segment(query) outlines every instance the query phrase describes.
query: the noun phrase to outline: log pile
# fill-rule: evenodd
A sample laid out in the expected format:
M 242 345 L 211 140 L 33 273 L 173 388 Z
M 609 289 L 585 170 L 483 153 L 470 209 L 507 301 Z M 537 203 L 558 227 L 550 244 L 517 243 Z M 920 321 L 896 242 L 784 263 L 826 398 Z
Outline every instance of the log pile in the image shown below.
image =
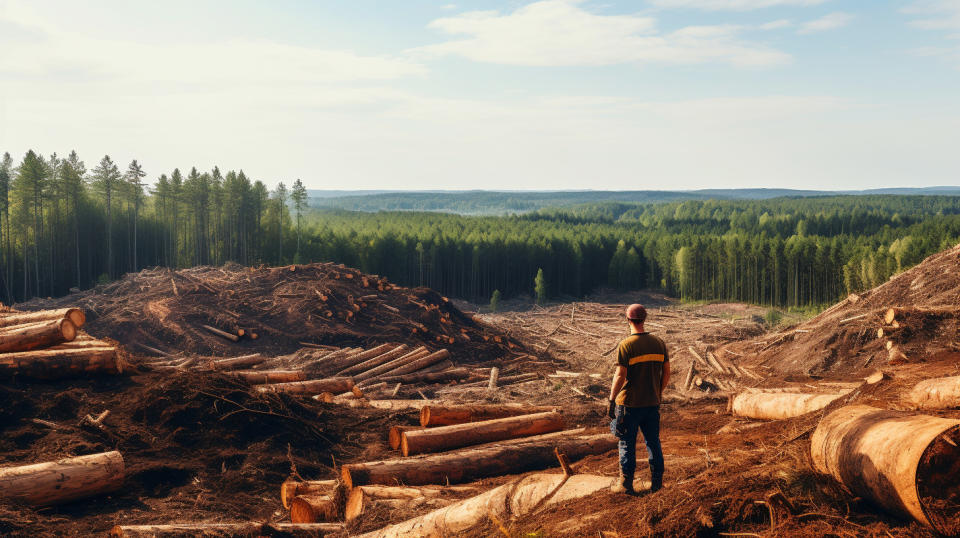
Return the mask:
M 705 351 L 701 351 L 690 345 L 687 350 L 693 359 L 684 377 L 683 390 L 690 391 L 695 388 L 705 392 L 730 391 L 736 390 L 744 381 L 761 380 L 760 376 L 748 368 L 737 364 L 732 359 L 728 359 L 725 353 L 720 350 L 714 351 L 708 347 Z
M 94 338 L 80 331 L 86 320 L 85 312 L 76 308 L 62 308 L 62 309 L 27 312 L 8 311 L 0 312 L 0 378 L 14 376 L 45 380 L 88 375 L 95 373 L 118 374 L 122 369 L 116 348 L 107 342 Z

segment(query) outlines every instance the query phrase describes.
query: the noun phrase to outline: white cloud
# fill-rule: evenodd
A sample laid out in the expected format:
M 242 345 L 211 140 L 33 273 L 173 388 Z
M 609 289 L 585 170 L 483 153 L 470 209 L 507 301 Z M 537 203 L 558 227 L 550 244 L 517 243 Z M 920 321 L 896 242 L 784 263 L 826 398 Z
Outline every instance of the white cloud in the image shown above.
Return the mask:
M 801 24 L 798 33 L 801 34 L 808 34 L 832 30 L 846 26 L 853 18 L 851 14 L 840 12 L 834 12 L 808 22 Z
M 902 10 L 906 13 L 921 17 L 911 21 L 911 25 L 925 29 L 937 29 L 960 30 L 960 0 L 924 0 L 914 2 Z
M 730 10 L 743 11 L 776 7 L 804 7 L 822 4 L 829 0 L 652 0 L 651 3 L 660 7 L 669 8 L 691 8 L 707 10 Z
M 744 28 L 731 25 L 693 26 L 666 33 L 657 31 L 655 18 L 636 15 L 598 15 L 581 8 L 579 0 L 543 0 L 519 8 L 508 15 L 493 11 L 475 11 L 430 22 L 430 27 L 452 35 L 463 35 L 467 38 L 417 48 L 415 52 L 439 55 L 458 55 L 474 61 L 513 65 L 548 66 L 608 65 L 649 62 L 685 64 L 717 62 L 741 66 L 765 66 L 789 61 L 789 55 L 763 45 L 744 41 L 738 36 Z
M 452 3 L 448 3 L 450 4 L 445 4 L 441 6 L 441 9 L 446 10 L 453 10 L 457 8 L 457 5 Z
M 789 20 L 785 19 L 780 19 L 772 21 L 760 25 L 759 28 L 766 31 L 781 29 L 791 27 L 793 23 Z

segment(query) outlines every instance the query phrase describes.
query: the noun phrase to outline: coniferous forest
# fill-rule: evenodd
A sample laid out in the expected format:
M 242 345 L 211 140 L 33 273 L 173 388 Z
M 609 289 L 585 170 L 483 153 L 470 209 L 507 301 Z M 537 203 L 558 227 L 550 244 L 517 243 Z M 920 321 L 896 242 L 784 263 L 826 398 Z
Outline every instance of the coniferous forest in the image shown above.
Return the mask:
M 151 266 L 183 267 L 231 262 L 250 265 L 336 261 L 410 285 L 426 285 L 455 297 L 485 302 L 496 289 L 505 297 L 535 293 L 534 278 L 542 268 L 546 296 L 580 297 L 604 286 L 619 290 L 653 288 L 690 300 L 726 300 L 789 307 L 826 305 L 852 292 L 875 286 L 930 254 L 960 241 L 960 197 L 871 195 L 735 200 L 692 200 L 657 203 L 600 202 L 541 210 L 520 215 L 475 217 L 433 212 L 362 212 L 309 209 L 307 192 L 300 180 L 270 186 L 239 171 L 179 169 L 150 176 L 136 159 L 124 166 L 106 156 L 89 166 L 77 154 L 44 156 L 31 151 L 17 161 L 6 153 L 0 162 L 0 234 L 3 301 L 8 304 L 37 296 L 60 295 Z

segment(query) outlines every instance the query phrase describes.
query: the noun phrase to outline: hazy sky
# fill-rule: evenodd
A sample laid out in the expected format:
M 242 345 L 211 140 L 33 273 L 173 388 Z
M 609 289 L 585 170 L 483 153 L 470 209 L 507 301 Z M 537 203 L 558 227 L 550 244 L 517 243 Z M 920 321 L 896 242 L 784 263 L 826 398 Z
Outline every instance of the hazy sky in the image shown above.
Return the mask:
M 91 168 L 106 152 L 123 164 L 139 158 L 152 180 L 175 167 L 240 169 L 269 184 L 301 178 L 310 189 L 677 189 L 733 187 L 856 188 L 960 184 L 960 0 L 688 0 L 580 1 L 575 0 L 446 2 L 415 0 L 261 1 L 0 1 L 0 149 L 21 158 L 26 149 L 64 154 L 75 148 Z

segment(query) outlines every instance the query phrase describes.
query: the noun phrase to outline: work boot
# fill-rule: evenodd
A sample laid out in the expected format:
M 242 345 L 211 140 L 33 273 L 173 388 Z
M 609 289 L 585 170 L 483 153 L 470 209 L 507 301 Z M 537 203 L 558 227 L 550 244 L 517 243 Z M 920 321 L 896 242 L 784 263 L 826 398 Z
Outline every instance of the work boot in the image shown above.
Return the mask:
M 634 494 L 635 492 L 633 488 L 633 475 L 626 475 L 622 472 L 621 472 L 616 482 L 611 487 L 611 492 L 616 493 Z
M 651 484 L 650 493 L 654 493 L 662 489 L 663 479 L 662 475 L 652 475 L 651 480 Z

